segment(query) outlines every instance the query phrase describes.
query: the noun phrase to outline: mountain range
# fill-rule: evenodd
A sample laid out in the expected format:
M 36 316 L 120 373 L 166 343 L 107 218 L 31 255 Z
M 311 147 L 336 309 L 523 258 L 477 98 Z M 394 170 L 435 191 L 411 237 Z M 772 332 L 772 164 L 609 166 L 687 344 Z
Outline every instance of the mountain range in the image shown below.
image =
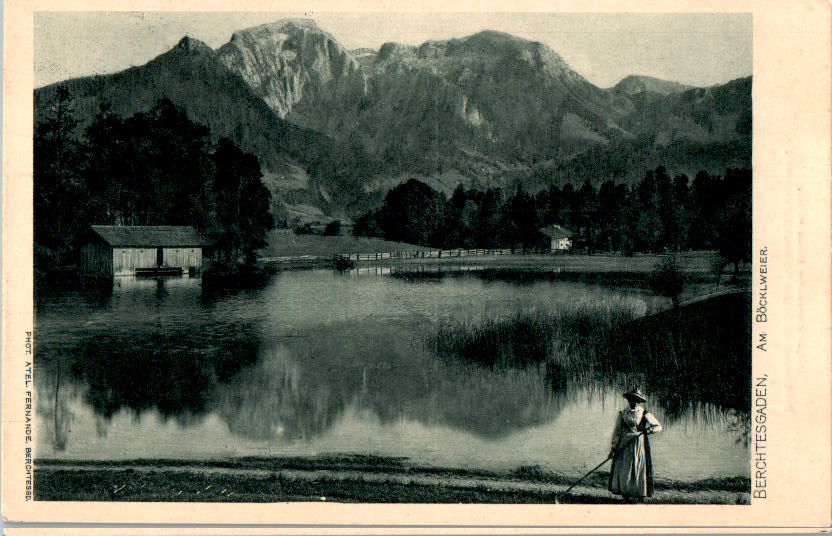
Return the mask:
M 35 121 L 44 120 L 59 85 L 69 88 L 82 129 L 105 102 L 122 117 L 148 109 L 164 96 L 185 109 L 191 118 L 210 127 L 213 138 L 227 137 L 260 159 L 266 185 L 273 192 L 275 214 L 286 219 L 310 220 L 352 216 L 378 203 L 389 188 L 414 177 L 448 193 L 458 184 L 481 187 L 513 187 L 519 180 L 532 190 L 554 183 L 613 180 L 633 183 L 648 169 L 664 164 L 672 173 L 723 172 L 728 167 L 751 167 L 751 77 L 701 89 L 645 76 L 628 76 L 612 88 L 599 88 L 571 68 L 555 51 L 543 44 L 492 31 L 414 46 L 387 42 L 378 49 L 348 50 L 311 20 L 293 18 L 235 32 L 228 43 L 216 50 L 187 36 L 172 49 L 144 65 L 117 73 L 74 79 L 34 90 Z

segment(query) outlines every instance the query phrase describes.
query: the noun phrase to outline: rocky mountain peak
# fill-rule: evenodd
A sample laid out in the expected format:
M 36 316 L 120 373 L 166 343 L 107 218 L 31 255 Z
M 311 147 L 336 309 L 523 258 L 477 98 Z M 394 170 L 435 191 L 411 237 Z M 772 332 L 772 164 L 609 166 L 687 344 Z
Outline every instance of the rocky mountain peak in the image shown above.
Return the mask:
M 232 34 L 231 43 L 240 40 L 255 38 L 254 39 L 284 38 L 287 36 L 301 36 L 305 33 L 309 33 L 320 34 L 326 38 L 334 41 L 333 37 L 318 27 L 315 21 L 311 19 L 295 18 L 288 18 L 236 31 Z
M 520 38 L 503 32 L 485 30 L 465 37 L 446 40 L 427 41 L 417 47 L 393 42 L 384 43 L 375 57 L 374 70 L 383 69 L 392 64 L 398 63 L 414 68 L 440 72 L 457 71 L 462 65 L 467 65 L 471 68 L 492 70 L 495 74 L 516 75 L 537 73 L 546 77 L 557 79 L 567 82 L 586 82 L 577 72 L 573 71 L 560 55 L 545 44 Z M 515 69 L 514 73 L 503 72 L 504 68 Z M 525 69 L 527 73 L 520 73 Z
M 207 45 L 201 41 L 185 35 L 174 48 L 174 50 L 179 50 L 191 53 L 207 53 L 213 55 L 214 51 Z
M 461 46 L 477 50 L 481 52 L 493 52 L 494 48 L 502 49 L 511 48 L 522 48 L 531 43 L 531 42 L 507 33 L 491 30 L 483 30 L 469 36 L 457 39 L 452 39 L 448 42 L 454 45 Z
M 657 93 L 663 95 L 669 95 L 684 92 L 692 87 L 680 83 L 642 75 L 631 75 L 626 77 L 614 86 L 613 90 L 617 93 L 629 95 L 634 95 L 639 93 L 648 92 Z
M 549 47 L 539 42 L 525 39 L 506 33 L 490 30 L 484 30 L 469 36 L 457 39 L 452 39 L 446 42 L 449 54 L 473 54 L 503 57 L 520 55 L 527 58 L 533 57 L 539 60 L 543 59 L 552 60 L 565 65 L 565 63 L 559 55 Z
M 233 34 L 231 41 L 218 50 L 219 60 L 233 72 L 239 74 L 279 117 L 285 118 L 292 114 L 294 122 L 331 134 L 332 127 L 326 125 L 331 115 L 326 112 L 328 104 L 344 100 L 352 102 L 366 92 L 366 80 L 360 63 L 328 33 L 321 29 L 311 19 L 284 19 L 278 21 L 238 31 Z
M 320 31 L 320 29 L 315 21 L 310 18 L 285 18 L 266 25 L 265 26 L 277 29 L 288 29 L 311 30 L 315 30 Z
M 385 42 L 380 48 L 377 55 L 377 61 L 384 61 L 395 58 L 411 58 L 416 56 L 417 52 L 417 47 L 394 42 Z

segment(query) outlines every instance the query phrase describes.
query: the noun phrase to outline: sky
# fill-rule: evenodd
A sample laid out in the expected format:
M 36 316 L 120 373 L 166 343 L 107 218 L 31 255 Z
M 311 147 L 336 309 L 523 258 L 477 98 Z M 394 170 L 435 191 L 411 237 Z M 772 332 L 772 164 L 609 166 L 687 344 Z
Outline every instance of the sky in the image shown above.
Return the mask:
M 572 68 L 600 87 L 611 87 L 629 74 L 647 75 L 695 86 L 711 86 L 752 74 L 752 18 L 750 14 L 471 13 L 290 13 L 72 12 L 39 13 L 34 19 L 35 86 L 39 87 L 73 77 L 110 73 L 143 64 L 170 49 L 185 35 L 201 40 L 215 49 L 228 42 L 234 31 L 290 17 L 310 18 L 347 48 L 377 48 L 389 41 L 417 45 L 425 41 L 462 37 L 486 29 L 500 31 L 546 44 L 559 53 Z

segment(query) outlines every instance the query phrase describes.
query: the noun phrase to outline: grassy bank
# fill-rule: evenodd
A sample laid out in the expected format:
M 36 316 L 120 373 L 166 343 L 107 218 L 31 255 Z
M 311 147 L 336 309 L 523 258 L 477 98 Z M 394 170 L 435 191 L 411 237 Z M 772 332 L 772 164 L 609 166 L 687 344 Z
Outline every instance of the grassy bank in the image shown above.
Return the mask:
M 631 257 L 603 254 L 586 255 L 582 254 L 524 254 L 519 251 L 513 255 L 489 255 L 454 257 L 360 261 L 372 264 L 478 264 L 488 267 L 516 270 L 559 269 L 569 272 L 589 273 L 593 272 L 650 273 L 654 268 L 661 255 L 639 254 Z M 260 258 L 300 258 L 304 257 L 328 259 L 337 254 L 408 252 L 417 251 L 435 251 L 435 248 L 374 238 L 347 236 L 329 236 L 296 234 L 290 230 L 281 229 L 270 232 L 267 238 L 268 245 L 257 252 Z M 678 256 L 682 269 L 688 274 L 706 274 L 713 278 L 711 263 L 714 253 L 709 251 L 682 252 Z
M 565 254 L 519 253 L 512 255 L 491 255 L 392 260 L 397 263 L 453 265 L 454 264 L 479 265 L 486 269 L 524 272 L 541 271 L 554 271 L 564 273 L 597 273 L 648 274 L 653 271 L 662 257 L 661 255 L 638 255 L 631 257 L 617 255 L 599 254 L 587 255 L 575 253 Z M 686 274 L 701 278 L 706 277 L 715 282 L 716 278 L 710 266 L 711 252 L 688 252 L 679 255 L 680 266 Z M 371 261 L 375 264 L 384 261 Z
M 276 459 L 256 458 L 218 462 L 193 462 L 170 460 L 115 462 L 87 462 L 37 461 L 35 471 L 36 500 L 77 500 L 223 502 L 321 501 L 390 503 L 555 503 L 615 503 L 621 501 L 606 490 L 606 473 L 596 474 L 566 496 L 559 495 L 576 479 L 534 467 L 521 468 L 513 471 L 488 471 L 414 466 L 401 459 L 345 456 L 333 457 Z M 671 504 L 747 504 L 750 480 L 736 477 L 684 482 L 657 479 L 654 496 L 649 502 Z
M 747 412 L 750 408 L 751 348 L 751 293 L 736 293 L 718 296 L 675 309 L 637 319 L 620 329 L 612 331 L 606 342 L 597 348 L 596 359 L 602 369 L 612 372 L 626 372 L 637 371 L 643 385 L 654 393 L 653 399 L 664 408 L 666 415 L 671 418 L 681 414 L 697 403 L 710 403 L 720 407 Z
M 436 334 L 428 338 L 428 345 L 435 353 L 445 356 L 458 356 L 477 363 L 487 365 L 520 365 L 545 361 L 562 368 L 574 371 L 591 366 L 593 357 L 582 350 L 599 343 L 608 337 L 610 332 L 644 314 L 644 305 L 639 299 L 628 297 L 610 297 L 595 301 L 587 301 L 541 308 L 529 308 L 506 312 L 490 310 L 479 317 L 456 319 L 441 326 Z
M 722 408 L 748 412 L 749 407 L 750 349 L 750 304 L 747 294 L 733 293 L 706 299 L 683 307 L 645 316 L 637 300 L 625 297 L 532 309 L 524 309 L 508 313 L 487 312 L 478 317 L 448 321 L 426 340 L 428 347 L 441 356 L 463 359 L 487 366 L 521 366 L 544 363 L 551 383 L 561 389 L 574 379 L 618 384 L 622 389 L 638 384 L 652 392 L 651 399 L 661 405 L 670 419 L 705 401 Z

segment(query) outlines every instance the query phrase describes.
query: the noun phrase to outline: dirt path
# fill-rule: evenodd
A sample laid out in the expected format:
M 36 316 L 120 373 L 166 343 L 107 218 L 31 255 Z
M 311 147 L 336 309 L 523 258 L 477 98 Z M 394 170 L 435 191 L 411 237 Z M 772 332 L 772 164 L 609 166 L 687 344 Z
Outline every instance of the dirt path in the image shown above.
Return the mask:
M 343 469 L 238 468 L 203 465 L 184 465 L 59 463 L 51 462 L 46 466 L 36 467 L 36 486 L 56 495 L 43 495 L 44 499 L 104 500 L 217 501 L 246 501 L 263 502 L 291 500 L 320 500 L 386 502 L 538 502 L 542 503 L 569 502 L 589 503 L 620 502 L 619 498 L 611 495 L 599 481 L 575 487 L 568 496 L 560 497 L 568 484 L 529 480 L 519 477 L 454 474 L 434 474 L 410 467 L 404 472 Z M 685 490 L 667 488 L 657 490 L 649 502 L 663 503 L 735 504 L 748 502 L 748 493 L 687 485 Z M 50 489 L 59 484 L 62 490 Z

